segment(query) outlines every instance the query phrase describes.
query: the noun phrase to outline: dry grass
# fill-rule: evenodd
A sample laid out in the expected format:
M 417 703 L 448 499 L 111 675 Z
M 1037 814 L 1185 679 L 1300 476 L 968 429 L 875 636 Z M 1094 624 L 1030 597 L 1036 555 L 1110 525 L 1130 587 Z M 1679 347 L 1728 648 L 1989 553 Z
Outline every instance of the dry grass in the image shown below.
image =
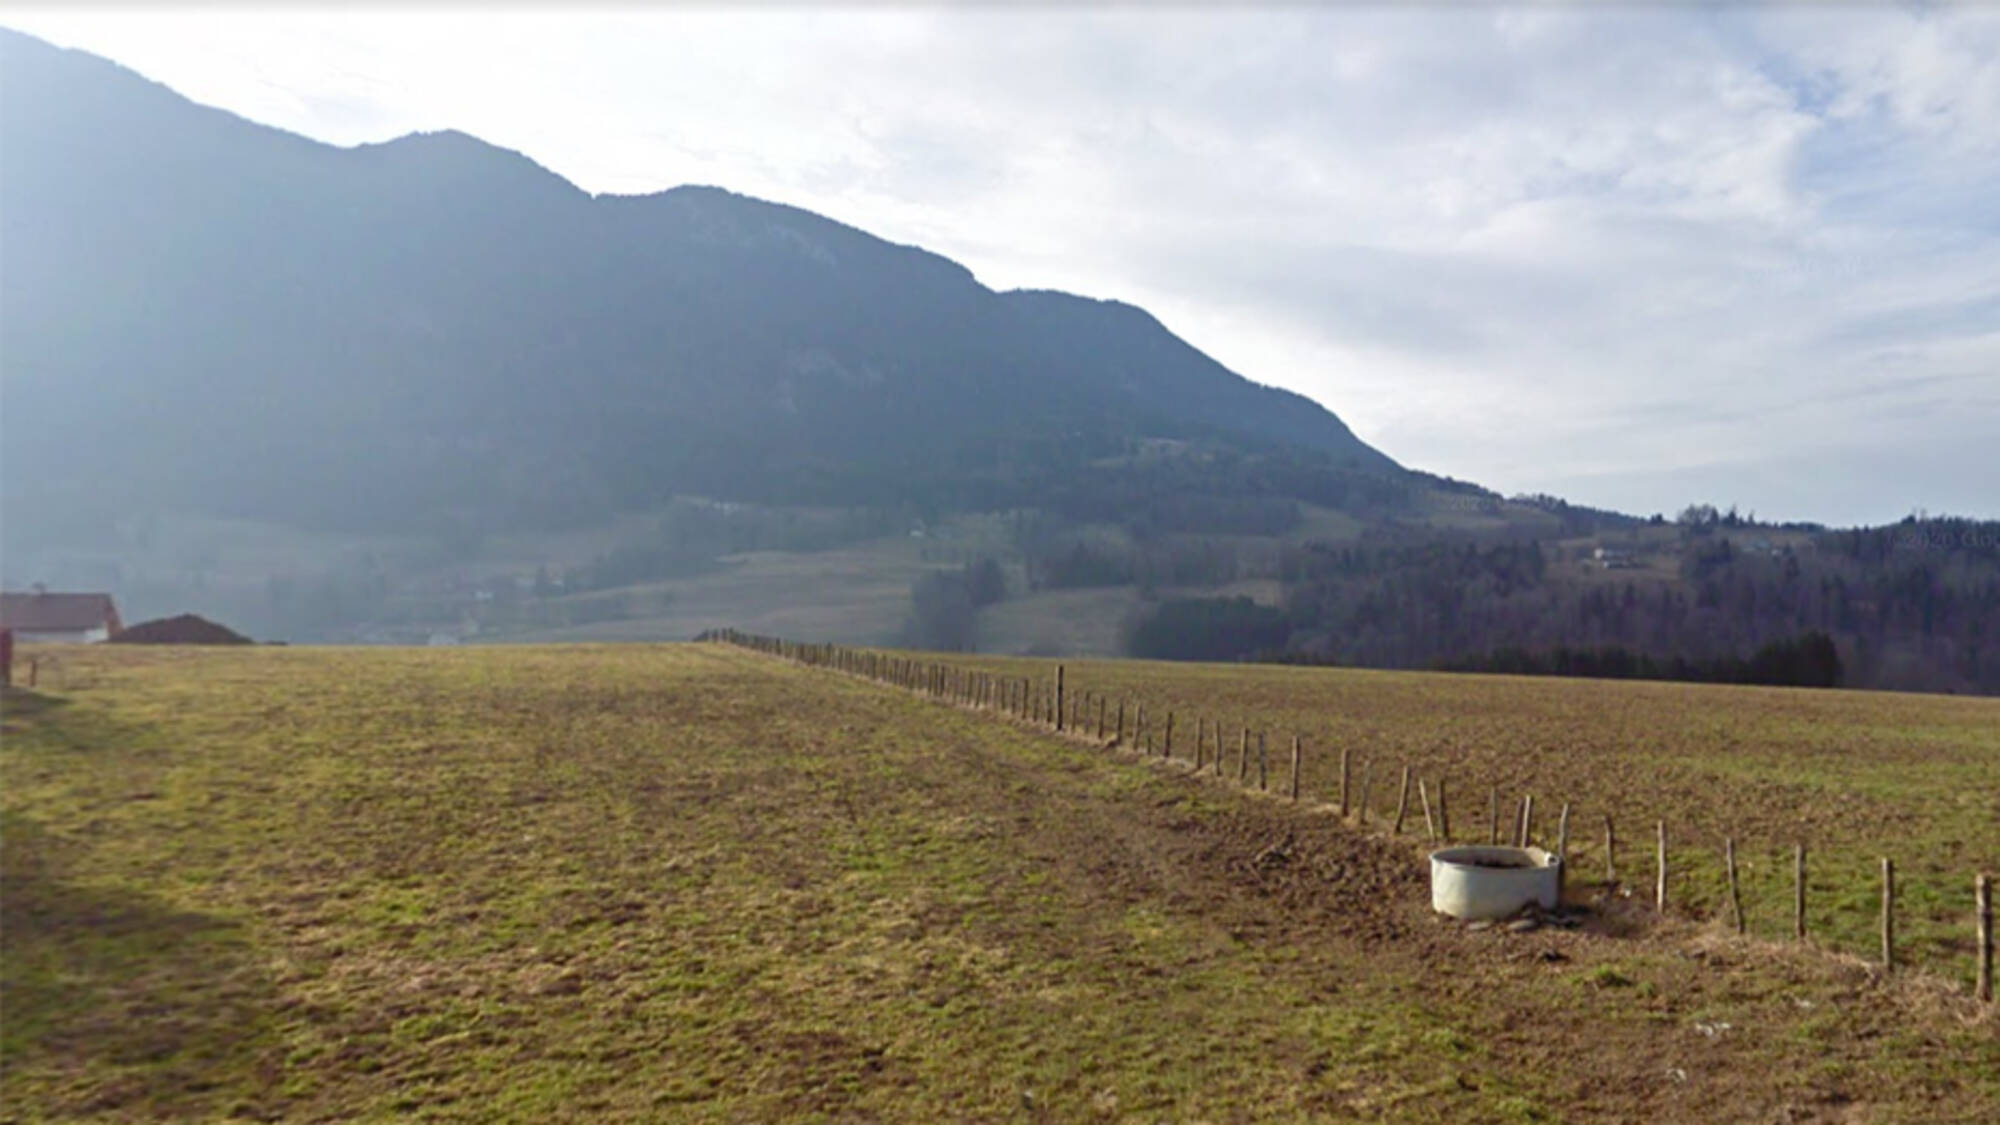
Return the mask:
M 1751 931 L 1771 938 L 1791 933 L 1792 845 L 1809 848 L 1809 927 L 1833 948 L 1872 955 L 1879 902 L 1879 856 L 1890 855 L 1898 865 L 1899 955 L 1971 981 L 1973 875 L 2000 866 L 2000 700 L 1922 695 L 1307 668 L 1114 661 L 1066 661 L 1071 692 L 1145 707 L 1157 736 L 1169 711 L 1176 716 L 1175 753 L 1193 757 L 1195 721 L 1203 723 L 1211 756 L 1218 724 L 1233 768 L 1242 730 L 1269 733 L 1275 762 L 1286 762 L 1293 733 L 1306 745 L 1303 789 L 1330 798 L 1338 793 L 1340 754 L 1347 752 L 1355 787 L 1373 769 L 1373 816 L 1393 817 L 1400 769 L 1407 763 L 1421 779 L 1446 781 L 1453 831 L 1460 838 L 1489 836 L 1493 795 L 1498 794 L 1503 835 L 1511 833 L 1523 794 L 1534 795 L 1537 838 L 1552 842 L 1561 805 L 1571 804 L 1573 868 L 1592 878 L 1604 871 L 1603 822 L 1610 815 L 1618 829 L 1618 869 L 1625 881 L 1650 889 L 1656 821 L 1669 824 L 1671 900 L 1698 919 L 1724 911 L 1723 840 L 1735 837 Z M 1054 661 L 967 658 L 957 661 L 1001 674 L 1053 679 Z
M 1674 929 L 1647 939 L 1588 931 L 1469 935 L 1430 920 L 1412 852 L 1286 807 L 864 683 L 713 646 L 386 650 L 91 650 L 69 657 L 60 691 L 8 695 L 0 769 L 5 953 L 0 1100 L 21 1119 L 286 1118 L 842 1120 L 1439 1120 L 1984 1120 L 2000 1113 L 2000 1034 L 1958 1001 L 1823 958 L 1784 957 Z

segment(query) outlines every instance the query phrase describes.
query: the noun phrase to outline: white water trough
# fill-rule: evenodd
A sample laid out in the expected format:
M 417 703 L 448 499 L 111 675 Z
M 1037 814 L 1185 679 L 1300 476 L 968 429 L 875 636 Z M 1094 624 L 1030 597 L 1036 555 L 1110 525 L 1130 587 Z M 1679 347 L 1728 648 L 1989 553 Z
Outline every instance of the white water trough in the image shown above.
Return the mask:
M 1562 860 L 1541 848 L 1475 845 L 1443 848 L 1431 854 L 1432 904 L 1435 911 L 1462 920 L 1508 918 L 1531 904 L 1552 912 L 1559 904 Z

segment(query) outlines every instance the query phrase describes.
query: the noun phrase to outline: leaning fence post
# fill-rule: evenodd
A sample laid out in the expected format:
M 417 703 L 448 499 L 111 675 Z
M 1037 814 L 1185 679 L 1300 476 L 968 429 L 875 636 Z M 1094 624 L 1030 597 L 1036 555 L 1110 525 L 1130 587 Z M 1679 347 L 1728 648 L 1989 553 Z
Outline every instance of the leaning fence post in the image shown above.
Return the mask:
M 1529 846 L 1531 840 L 1534 799 L 1532 794 L 1525 794 L 1520 809 L 1516 846 L 1524 848 Z
M 1401 780 L 1396 815 L 1392 832 L 1397 835 L 1402 834 L 1407 812 L 1411 778 L 1411 767 L 1406 764 L 1402 767 Z
M 1418 778 L 1418 792 L 1426 825 L 1427 837 L 1428 841 L 1435 843 L 1437 838 L 1436 829 L 1427 792 L 1426 784 L 1423 779 Z

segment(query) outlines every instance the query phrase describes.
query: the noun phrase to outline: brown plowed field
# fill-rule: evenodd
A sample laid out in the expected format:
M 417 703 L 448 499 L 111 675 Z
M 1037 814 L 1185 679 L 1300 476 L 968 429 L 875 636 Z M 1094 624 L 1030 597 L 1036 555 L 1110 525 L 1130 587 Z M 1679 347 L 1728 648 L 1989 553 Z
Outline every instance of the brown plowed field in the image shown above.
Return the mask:
M 1974 1121 L 2000 1118 L 2000 1023 L 1941 979 L 1729 939 L 1607 899 L 1579 930 L 1467 932 L 1430 915 L 1419 847 L 1127 754 L 1075 743 L 862 681 L 717 646 L 428 650 L 92 650 L 68 660 L 73 687 L 9 696 L 0 780 L 4 814 L 4 1109 L 24 1119 L 189 1117 L 505 1119 L 1247 1121 L 1257 1120 Z

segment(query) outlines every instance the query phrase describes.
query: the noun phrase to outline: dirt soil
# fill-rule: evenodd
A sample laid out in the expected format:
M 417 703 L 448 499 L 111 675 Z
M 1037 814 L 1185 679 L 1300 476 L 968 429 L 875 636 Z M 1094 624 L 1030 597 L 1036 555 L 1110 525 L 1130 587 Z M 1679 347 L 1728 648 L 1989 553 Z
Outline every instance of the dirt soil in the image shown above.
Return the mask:
M 1569 807 L 1571 870 L 1595 875 L 1606 870 L 1606 821 L 1616 827 L 1618 871 L 1635 880 L 1651 872 L 1656 826 L 1664 820 L 1670 849 L 1670 903 L 1676 913 L 1702 922 L 1727 916 L 1724 841 L 1734 840 L 1751 933 L 1778 940 L 1791 934 L 1794 847 L 1808 850 L 1810 929 L 1845 952 L 1868 957 L 1874 950 L 1880 859 L 1896 863 L 1901 954 L 1969 981 L 1974 876 L 2000 866 L 2000 699 L 1886 693 L 1309 668 L 1065 660 L 1070 698 L 1150 716 L 1150 736 L 1174 717 L 1174 756 L 1192 759 L 1197 729 L 1212 759 L 1219 729 L 1233 774 L 1241 733 L 1270 736 L 1273 785 L 1284 784 L 1291 735 L 1303 744 L 1302 792 L 1337 800 L 1343 759 L 1376 820 L 1394 816 L 1401 770 L 1412 770 L 1409 817 L 1422 828 L 1417 781 L 1446 789 L 1454 842 L 1510 839 L 1524 797 L 1533 797 L 1532 840 L 1553 848 L 1562 809 Z M 951 656 L 946 662 L 1053 685 L 1057 661 Z

